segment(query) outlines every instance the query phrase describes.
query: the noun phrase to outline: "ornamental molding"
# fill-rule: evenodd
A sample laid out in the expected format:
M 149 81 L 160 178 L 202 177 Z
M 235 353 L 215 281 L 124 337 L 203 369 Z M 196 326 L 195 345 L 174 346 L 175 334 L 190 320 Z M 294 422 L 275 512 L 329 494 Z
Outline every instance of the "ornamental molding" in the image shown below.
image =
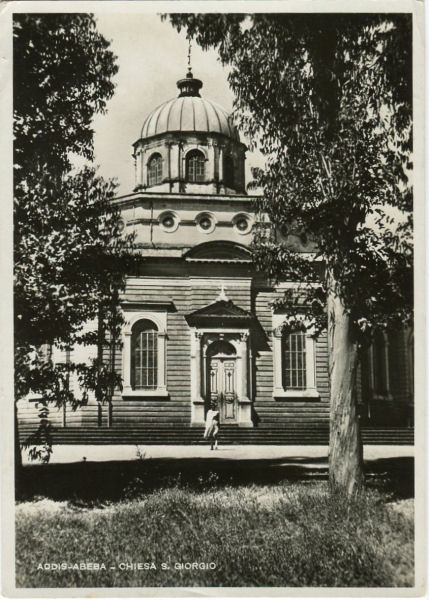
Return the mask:
M 275 338 L 281 338 L 284 333 L 292 333 L 301 331 L 308 337 L 314 337 L 315 333 L 315 320 L 310 315 L 303 313 L 290 315 L 286 314 L 273 314 L 272 318 L 273 320 L 273 326 L 272 333 Z
M 140 311 L 147 311 L 145 310 L 160 312 L 174 312 L 176 311 L 174 303 L 172 300 L 162 301 L 142 301 L 140 297 L 128 297 L 121 301 L 121 306 L 124 312 L 139 310 Z
M 131 312 L 125 313 L 125 323 L 123 329 L 123 336 L 131 336 L 133 326 L 140 320 L 148 320 L 153 322 L 157 326 L 159 335 L 162 336 L 166 334 L 167 328 L 167 312 L 141 311 Z
M 282 326 L 277 326 L 279 327 L 274 328 L 272 334 L 273 332 L 273 336 L 277 338 L 281 338 L 282 337 L 282 333 L 283 329 Z

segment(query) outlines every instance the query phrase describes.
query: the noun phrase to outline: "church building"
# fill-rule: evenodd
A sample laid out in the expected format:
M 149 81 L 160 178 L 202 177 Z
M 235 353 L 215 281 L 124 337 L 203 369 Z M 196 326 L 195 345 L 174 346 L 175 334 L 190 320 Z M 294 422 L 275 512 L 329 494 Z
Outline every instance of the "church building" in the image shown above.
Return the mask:
M 115 200 L 122 214 L 124 231 L 136 233 L 135 244 L 144 260 L 139 274 L 128 278 L 122 304 L 125 319 L 121 347 L 116 356 L 116 366 L 123 379 L 123 391 L 116 390 L 111 406 L 98 406 L 95 399 L 74 411 L 69 408 L 51 410 L 54 440 L 58 443 L 190 443 L 201 440 L 205 414 L 212 404 L 220 410 L 221 440 L 230 443 L 328 443 L 329 389 L 327 336 L 298 331 L 282 334 L 282 324 L 288 315 L 273 308 L 273 301 L 296 282 L 284 282 L 274 287 L 252 262 L 251 241 L 256 216 L 253 198 L 246 193 L 245 170 L 246 147 L 226 110 L 201 95 L 202 82 L 190 72 L 177 82 L 178 94 L 159 106 L 146 117 L 133 147 L 136 183 L 134 192 Z M 410 439 L 412 420 L 412 335 L 408 330 L 390 335 L 381 334 L 363 362 L 359 374 L 361 417 L 366 441 Z M 20 403 L 19 419 L 23 432 L 32 430 L 37 422 L 37 397 Z M 298 234 L 279 239 L 308 254 L 313 246 Z M 80 360 L 89 349 L 72 349 L 73 360 Z

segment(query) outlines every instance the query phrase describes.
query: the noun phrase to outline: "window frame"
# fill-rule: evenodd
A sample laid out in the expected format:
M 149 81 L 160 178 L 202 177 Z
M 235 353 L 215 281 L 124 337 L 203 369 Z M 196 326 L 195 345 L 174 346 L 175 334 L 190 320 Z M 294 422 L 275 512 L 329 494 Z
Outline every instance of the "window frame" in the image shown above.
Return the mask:
M 240 235 L 247 235 L 251 233 L 253 228 L 254 222 L 252 216 L 247 213 L 241 212 L 233 216 L 232 223 L 234 228 L 236 232 Z M 238 223 L 242 220 L 244 220 L 248 223 L 246 229 L 242 230 L 238 227 Z
M 156 325 L 152 320 L 142 319 L 133 324 L 132 328 L 131 341 L 131 386 L 134 391 L 152 391 L 157 389 L 158 383 L 158 329 Z M 140 387 L 136 384 L 139 379 L 141 383 Z M 142 384 L 144 379 L 146 379 L 146 385 Z M 152 380 L 152 385 L 148 384 Z
M 123 330 L 122 340 L 123 344 L 122 359 L 122 366 L 123 388 L 122 394 L 123 398 L 132 397 L 165 397 L 169 395 L 166 385 L 166 347 L 167 325 L 167 312 L 142 312 L 125 312 L 125 324 Z M 133 389 L 132 372 L 132 341 L 133 329 L 138 322 L 143 320 L 150 321 L 157 327 L 157 386 L 153 389 L 149 389 L 143 388 Z
M 217 225 L 217 220 L 214 214 L 208 211 L 204 211 L 197 214 L 195 217 L 194 221 L 199 232 L 204 234 L 208 234 L 212 233 L 215 229 Z M 206 217 L 210 222 L 210 227 L 206 229 L 203 228 L 200 223 Z
M 162 155 L 158 152 L 154 152 L 149 158 L 147 164 L 147 183 L 148 187 L 152 187 L 158 185 L 162 183 L 163 171 L 163 160 Z M 156 162 L 156 170 L 155 177 L 154 181 L 151 181 L 152 174 L 151 173 L 151 164 Z
M 369 383 L 371 398 L 375 400 L 386 400 L 391 401 L 393 398 L 391 393 L 390 384 L 389 344 L 389 339 L 386 331 L 376 331 L 374 334 L 374 339 L 368 351 L 369 365 Z M 375 373 L 380 366 L 382 372 Z M 380 387 L 380 381 L 381 383 L 381 390 Z
M 206 165 L 205 167 L 206 158 L 203 152 L 197 148 L 193 148 L 186 153 L 185 160 L 185 178 L 187 183 L 204 183 L 206 179 Z M 196 164 L 202 165 L 202 174 L 197 174 L 195 168 L 195 164 L 193 167 L 193 180 L 190 176 L 190 168 L 191 162 L 194 157 L 199 159 L 199 161 L 195 161 Z
M 282 366 L 282 385 L 285 390 L 302 391 L 307 389 L 307 358 L 306 337 L 304 332 L 300 331 L 294 331 L 286 334 L 282 334 L 281 338 L 282 346 L 281 350 L 282 354 L 281 358 Z M 304 385 L 288 385 L 287 378 L 288 373 L 291 380 L 296 379 L 298 384 L 300 379 Z M 301 357 L 301 365 L 299 365 L 299 357 Z M 288 356 L 286 358 L 286 352 Z
M 282 326 L 287 316 L 283 314 L 273 314 L 272 320 L 273 328 L 272 348 L 273 360 L 273 381 L 274 379 L 273 394 L 273 398 L 321 398 L 316 386 L 316 367 L 315 362 L 316 346 L 316 342 L 311 329 L 305 332 L 306 380 L 306 387 L 301 389 L 295 388 L 285 388 L 284 384 L 283 345 L 283 339 Z
M 166 210 L 159 214 L 158 218 L 158 222 L 159 226 L 163 232 L 170 234 L 175 232 L 178 228 L 180 223 L 180 219 L 178 214 L 174 211 L 170 210 Z M 163 221 L 166 217 L 170 217 L 173 219 L 174 223 L 172 227 L 168 228 L 164 226 Z

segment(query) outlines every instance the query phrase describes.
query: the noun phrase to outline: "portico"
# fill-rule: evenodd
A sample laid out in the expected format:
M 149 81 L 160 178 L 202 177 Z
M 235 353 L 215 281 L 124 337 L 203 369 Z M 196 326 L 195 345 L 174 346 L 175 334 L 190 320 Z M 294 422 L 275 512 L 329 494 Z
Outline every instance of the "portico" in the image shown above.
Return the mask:
M 188 315 L 187 320 L 191 328 L 191 401 L 192 405 L 191 418 L 191 425 L 198 426 L 204 423 L 206 411 L 211 403 L 217 404 L 221 414 L 221 421 L 244 427 L 252 427 L 250 383 L 252 373 L 250 345 L 252 315 L 237 306 L 224 296 L 213 304 Z

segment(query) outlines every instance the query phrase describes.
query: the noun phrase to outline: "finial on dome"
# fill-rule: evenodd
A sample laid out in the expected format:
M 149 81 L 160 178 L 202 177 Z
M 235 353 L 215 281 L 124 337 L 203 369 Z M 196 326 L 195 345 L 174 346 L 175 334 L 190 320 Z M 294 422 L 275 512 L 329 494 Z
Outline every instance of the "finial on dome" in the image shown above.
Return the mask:
M 189 36 L 188 51 L 188 71 L 185 78 L 178 81 L 177 86 L 180 91 L 179 97 L 189 96 L 193 96 L 200 97 L 199 91 L 203 85 L 201 80 L 194 78 L 193 75 L 191 65 L 191 42 L 192 38 Z
M 189 37 L 188 52 L 188 73 L 187 77 L 190 75 L 192 78 L 191 61 L 191 49 L 192 45 L 191 43 L 192 39 L 193 38 Z

